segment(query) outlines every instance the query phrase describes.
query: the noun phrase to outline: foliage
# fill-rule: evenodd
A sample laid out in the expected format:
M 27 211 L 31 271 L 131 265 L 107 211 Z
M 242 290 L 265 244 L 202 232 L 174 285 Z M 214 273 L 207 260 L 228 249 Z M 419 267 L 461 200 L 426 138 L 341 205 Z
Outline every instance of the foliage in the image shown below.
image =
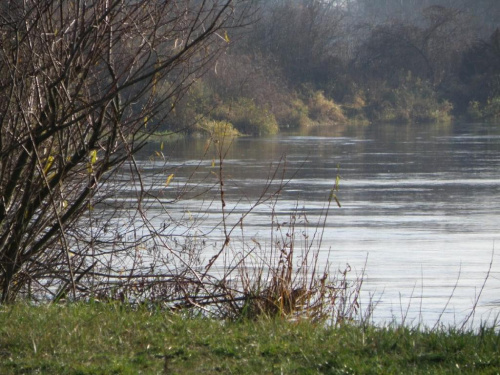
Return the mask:
M 214 114 L 215 119 L 229 121 L 237 130 L 244 134 L 251 135 L 272 135 L 277 133 L 279 128 L 276 120 L 273 114 L 267 109 L 257 105 L 252 99 L 241 97 L 235 101 L 225 105 L 221 105 Z
M 450 121 L 452 113 L 455 117 L 467 114 L 468 104 L 476 101 L 484 107 L 488 99 L 498 96 L 498 40 L 500 33 L 495 31 L 487 39 L 483 30 L 491 30 L 491 15 L 500 12 L 499 4 L 485 0 L 471 7 L 467 0 L 451 3 L 443 1 L 401 2 L 382 0 L 371 3 L 363 1 L 331 2 L 306 0 L 298 2 L 269 1 L 261 4 L 256 20 L 240 30 L 231 31 L 231 43 L 227 53 L 219 57 L 215 66 L 203 80 L 203 101 L 193 91 L 189 106 L 178 105 L 176 110 L 180 121 L 168 123 L 172 129 L 189 129 L 206 109 L 217 112 L 215 119 L 232 122 L 241 132 L 252 134 L 268 134 L 258 129 L 264 121 L 255 119 L 255 114 L 241 111 L 237 103 L 251 98 L 256 107 L 265 109 L 272 115 L 281 128 L 298 128 L 316 124 L 368 123 L 375 121 L 431 122 Z M 229 112 L 230 107 L 236 108 L 237 125 L 229 115 L 221 116 L 220 112 Z M 401 78 L 409 75 L 421 83 L 410 85 Z M 365 101 L 366 109 L 354 103 L 360 97 Z M 244 122 L 240 116 L 254 117 Z
M 341 107 L 332 100 L 326 99 L 322 91 L 318 91 L 311 96 L 309 100 L 309 116 L 315 121 L 319 123 L 325 124 L 345 123 L 346 119 L 342 111 Z
M 487 120 L 496 120 L 500 119 L 500 96 L 489 99 L 483 106 L 479 102 L 475 101 L 470 102 L 468 109 L 468 114 L 471 119 L 484 121 Z
M 322 2 L 307 0 L 299 2 L 270 1 L 262 5 L 259 21 L 240 37 L 241 43 L 231 47 L 231 54 L 225 55 L 223 60 L 224 71 L 220 73 L 216 85 L 223 101 L 227 101 L 226 94 L 233 100 L 239 96 L 253 98 L 259 106 L 268 105 L 281 127 L 298 127 L 327 122 L 340 124 L 345 122 L 366 123 L 372 121 L 437 122 L 451 120 L 451 114 L 460 115 L 465 113 L 468 103 L 474 100 L 484 105 L 487 98 L 497 96 L 489 89 L 499 81 L 490 74 L 483 74 L 480 68 L 486 66 L 488 71 L 498 66 L 493 54 L 495 43 L 491 37 L 487 53 L 481 46 L 485 42 L 480 31 L 484 25 L 474 17 L 483 12 L 481 20 L 500 10 L 499 5 L 484 0 L 475 10 L 464 1 L 451 5 L 442 1 L 406 2 L 380 9 L 375 5 L 376 11 L 384 13 L 387 17 L 373 17 L 374 7 L 367 2 L 346 2 L 341 6 L 336 2 Z M 353 104 L 357 94 L 361 92 L 367 108 L 363 109 Z M 326 109 L 325 100 L 332 101 L 342 108 L 342 117 L 339 110 Z M 422 83 L 409 85 L 400 80 L 408 74 Z M 468 76 L 464 74 L 463 63 L 469 67 Z M 318 95 L 318 91 L 323 93 L 322 103 Z M 335 113 L 332 120 L 326 112 Z M 389 4 L 390 0 L 375 3 Z M 300 100 L 307 105 L 306 111 Z
M 366 98 L 366 94 L 361 90 L 359 90 L 350 95 L 346 99 L 346 103 L 342 107 L 345 114 L 348 122 L 360 125 L 366 125 L 370 123 L 367 117 L 366 107 L 367 105 Z
M 288 108 L 287 115 L 283 120 L 284 124 L 288 127 L 295 128 L 307 127 L 313 124 L 313 121 L 309 117 L 309 107 L 299 98 L 294 98 L 290 103 Z
M 194 82 L 180 99 L 177 101 L 172 109 L 172 113 L 159 124 L 159 129 L 167 129 L 171 131 L 189 133 L 197 130 L 201 126 L 200 121 L 203 121 L 213 109 L 216 104 L 214 98 L 214 94 L 206 82 L 201 79 Z
M 227 139 L 233 137 L 241 135 L 233 126 L 231 123 L 224 121 L 220 121 L 205 119 L 199 121 L 199 128 L 208 134 L 212 139 L 221 140 Z
M 397 374 L 404 373 L 421 374 L 438 373 L 495 374 L 500 366 L 498 354 L 499 335 L 493 328 L 483 327 L 476 332 L 455 330 L 443 328 L 434 330 L 411 328 L 396 326 L 380 327 L 345 324 L 337 328 L 307 321 L 292 322 L 282 319 L 261 318 L 254 320 L 220 321 L 169 313 L 144 306 L 134 309 L 118 303 L 110 304 L 92 302 L 85 304 L 34 306 L 19 304 L 0 308 L 0 373 L 5 374 L 74 374 L 201 373 L 315 373 L 348 374 Z
M 370 93 L 367 107 L 368 117 L 375 121 L 408 123 L 409 122 L 447 122 L 451 120 L 451 115 L 452 105 L 446 101 L 440 101 L 437 94 L 429 83 L 418 78 L 413 78 L 411 74 L 408 74 L 397 87 L 393 88 L 382 85 L 379 89 Z

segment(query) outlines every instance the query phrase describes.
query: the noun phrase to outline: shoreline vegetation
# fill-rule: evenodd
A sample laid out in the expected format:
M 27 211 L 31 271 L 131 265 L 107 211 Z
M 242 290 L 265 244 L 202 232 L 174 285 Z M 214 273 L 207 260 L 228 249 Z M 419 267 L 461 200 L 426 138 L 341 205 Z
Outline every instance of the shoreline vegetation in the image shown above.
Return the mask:
M 203 106 L 190 108 L 194 113 L 188 123 L 178 119 L 185 114 L 174 115 L 173 126 L 158 124 L 157 129 L 152 135 L 153 139 L 176 139 L 185 135 L 227 137 L 242 136 L 262 136 L 275 135 L 282 131 L 293 131 L 319 127 L 368 126 L 373 123 L 410 124 L 417 126 L 421 124 L 449 124 L 456 120 L 478 122 L 497 122 L 500 118 L 500 96 L 496 96 L 483 103 L 471 101 L 464 112 L 456 111 L 453 104 L 447 100 L 440 99 L 434 89 L 420 80 L 413 80 L 409 77 L 406 86 L 385 90 L 372 95 L 368 100 L 364 94 L 358 94 L 347 102 L 338 104 L 334 99 L 327 97 L 323 91 L 308 91 L 306 95 L 289 94 L 295 98 L 289 102 L 280 104 L 284 107 L 277 113 L 266 106 L 257 104 L 256 100 L 244 97 L 229 100 L 229 104 L 224 102 L 214 103 L 210 109 Z M 190 101 L 194 92 L 190 91 L 186 94 L 186 100 Z M 177 114 L 187 109 L 182 108 L 173 111 Z M 201 81 L 194 85 L 196 91 L 196 87 L 205 84 Z
M 181 313 L 171 313 L 144 306 L 133 308 L 121 303 L 102 303 L 93 301 L 85 303 L 74 303 L 37 306 L 22 303 L 0 306 L 0 373 L 5 374 L 174 374 L 223 373 L 257 374 L 267 373 L 302 374 L 317 373 L 340 374 L 456 374 L 497 374 L 500 367 L 498 351 L 500 336 L 494 329 L 482 326 L 476 332 L 445 327 L 432 329 L 391 325 L 381 326 L 346 324 L 334 327 L 305 320 L 291 322 L 281 318 L 260 317 L 256 319 L 245 319 L 220 321 Z
M 188 124 L 178 125 L 171 130 L 160 125 L 152 135 L 153 140 L 177 139 L 182 136 L 189 135 L 204 137 L 264 136 L 275 135 L 282 131 L 293 131 L 321 127 L 367 126 L 373 123 L 414 124 L 451 123 L 455 118 L 452 113 L 453 107 L 448 101 L 440 101 L 432 94 L 428 97 L 415 97 L 415 93 L 403 89 L 395 91 L 392 95 L 395 103 L 388 102 L 369 104 L 360 96 L 354 98 L 353 103 L 338 104 L 332 99 L 327 98 L 321 90 L 310 93 L 309 99 L 294 99 L 279 116 L 267 108 L 256 104 L 254 99 L 240 97 L 228 105 L 223 103 L 208 112 L 202 108 L 195 108 L 199 113 L 194 116 L 195 120 Z M 467 119 L 474 120 L 497 121 L 496 115 L 489 116 L 483 114 L 488 113 L 494 114 L 496 109 L 491 105 L 482 106 L 475 101 L 471 106 Z M 187 96 L 191 95 L 188 91 Z
M 407 2 L 380 0 L 372 2 L 358 0 L 353 8 L 312 0 L 285 2 L 271 1 L 260 4 L 256 20 L 241 28 L 224 33 L 228 48 L 217 59 L 215 66 L 198 79 L 182 97 L 177 97 L 170 118 L 164 119 L 159 112 L 155 123 L 161 131 L 184 131 L 188 133 L 212 133 L 222 126 L 232 133 L 257 136 L 275 134 L 284 129 L 298 129 L 316 125 L 339 126 L 347 124 L 394 123 L 412 124 L 449 122 L 453 120 L 491 122 L 500 120 L 500 29 L 492 14 L 499 8 L 476 2 L 472 8 L 463 0 L 451 6 L 438 5 L 439 1 Z

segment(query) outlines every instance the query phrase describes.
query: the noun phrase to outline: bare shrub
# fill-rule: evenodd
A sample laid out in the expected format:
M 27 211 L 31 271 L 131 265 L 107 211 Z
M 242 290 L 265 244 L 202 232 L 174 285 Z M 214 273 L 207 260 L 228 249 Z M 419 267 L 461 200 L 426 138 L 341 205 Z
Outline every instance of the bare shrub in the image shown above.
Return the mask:
M 66 2 L 50 1 L 28 1 L 10 1 L 2 5 L 0 61 L 0 126 L 0 197 L 0 298 L 2 302 L 13 301 L 18 294 L 38 285 L 52 292 L 53 286 L 46 283 L 57 278 L 62 289 L 57 295 L 70 291 L 76 297 L 81 279 L 90 273 L 101 261 L 87 258 L 105 247 L 108 257 L 122 250 L 132 253 L 137 245 L 137 232 L 132 232 L 132 240 L 114 242 L 101 226 L 95 226 L 96 213 L 92 211 L 96 205 L 126 186 L 125 182 L 109 179 L 127 159 L 131 168 L 137 167 L 132 155 L 143 146 L 148 135 L 170 111 L 195 78 L 201 75 L 228 43 L 219 37 L 226 30 L 239 25 L 247 10 L 245 1 L 217 0 L 198 2 L 170 1 L 164 2 L 105 0 Z M 108 224 L 116 225 L 118 214 Z M 134 183 L 141 184 L 140 177 L 136 175 Z
M 213 139 L 206 146 L 206 157 L 214 156 L 210 170 L 199 185 L 182 184 L 173 189 L 176 180 L 174 168 L 160 156 L 156 156 L 147 163 L 152 169 L 142 175 L 142 184 L 131 183 L 126 177 L 133 175 L 126 171 L 116 176 L 126 181 L 121 192 L 126 193 L 128 187 L 130 197 L 137 193 L 146 192 L 139 211 L 132 206 L 126 209 L 116 196 L 107 196 L 91 211 L 93 219 L 92 231 L 99 232 L 100 244 L 78 242 L 83 252 L 72 254 L 72 261 L 90 265 L 75 272 L 78 280 L 76 298 L 85 300 L 118 301 L 133 304 L 144 304 L 164 309 L 191 311 L 213 317 L 228 319 L 251 318 L 259 316 L 277 316 L 293 319 L 329 320 L 336 324 L 356 319 L 359 312 L 359 295 L 363 277 L 352 277 L 348 269 L 331 271 L 327 255 L 321 252 L 323 231 L 332 204 L 339 204 L 336 195 L 339 180 L 334 182 L 321 219 L 316 223 L 310 223 L 305 213 L 298 206 L 285 216 L 276 211 L 276 205 L 287 184 L 285 159 L 278 163 L 270 173 L 266 184 L 262 185 L 262 194 L 253 202 L 244 202 L 244 209 L 238 209 L 238 202 L 228 201 L 227 190 L 232 182 L 225 176 L 224 159 L 233 136 L 213 133 Z M 219 226 L 206 228 L 203 217 L 171 215 L 173 204 L 180 196 L 185 202 L 204 194 L 205 200 L 196 200 L 199 211 L 220 217 Z M 63 270 L 59 270 L 59 275 L 31 288 L 32 297 L 54 293 L 52 300 L 68 299 Z M 269 232 L 261 240 L 246 234 L 245 222 L 252 219 L 253 211 L 269 211 Z M 119 213 L 108 208 L 114 205 L 122 207 Z M 194 166 L 193 173 L 202 174 L 202 169 Z M 57 285 L 59 293 L 52 292 Z
M 220 317 L 239 317 L 246 312 L 322 318 L 331 313 L 337 321 L 350 317 L 357 309 L 357 286 L 351 291 L 346 277 L 328 276 L 328 270 L 318 273 L 318 257 L 321 241 L 321 222 L 313 231 L 313 238 L 302 237 L 299 242 L 298 211 L 288 228 L 271 215 L 271 253 L 260 253 L 260 242 L 245 239 L 244 220 L 258 207 L 267 206 L 273 212 L 273 203 L 286 185 L 284 160 L 271 172 L 259 198 L 241 213 L 229 206 L 226 197 L 229 180 L 225 177 L 224 161 L 231 138 L 222 123 L 213 124 L 211 141 L 201 144 L 207 157 L 194 165 L 184 166 L 170 162 L 163 143 L 146 164 L 133 155 L 146 145 L 148 137 L 170 113 L 192 83 L 206 70 L 227 44 L 226 32 L 241 23 L 248 9 L 244 1 L 163 2 L 106 0 L 64 2 L 50 1 L 9 2 L 1 19 L 0 76 L 2 86 L 0 148 L 0 269 L 1 303 L 7 303 L 21 297 L 34 301 L 95 300 L 153 304 L 169 309 L 190 308 Z M 270 114 L 250 101 L 244 101 L 228 112 L 235 127 L 243 126 L 250 133 L 277 131 L 277 123 Z M 171 215 L 171 203 L 204 196 L 200 204 L 210 208 L 217 207 L 220 224 L 202 231 L 203 215 L 193 217 L 187 209 L 180 217 Z M 209 250 L 206 240 L 211 233 L 218 234 L 218 243 Z M 188 178 L 177 177 L 177 168 L 188 168 Z M 205 173 L 198 167 L 207 162 L 213 167 Z M 241 112 L 251 123 L 242 126 Z M 335 196 L 333 189 L 324 216 Z M 238 232 L 242 241 L 234 241 Z

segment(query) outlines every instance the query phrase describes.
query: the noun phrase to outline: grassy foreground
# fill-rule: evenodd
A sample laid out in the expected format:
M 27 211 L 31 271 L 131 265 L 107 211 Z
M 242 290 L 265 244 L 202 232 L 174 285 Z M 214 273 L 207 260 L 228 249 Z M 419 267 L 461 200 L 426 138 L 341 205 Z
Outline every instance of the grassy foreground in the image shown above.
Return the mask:
M 477 333 L 448 330 L 432 331 L 395 327 L 391 328 L 361 327 L 348 325 L 338 328 L 330 328 L 306 322 L 295 323 L 263 318 L 253 321 L 224 322 L 199 318 L 187 318 L 163 312 L 152 312 L 145 309 L 134 310 L 121 305 L 77 304 L 34 307 L 19 304 L 0 307 L 0 374 L 187 374 L 191 373 L 284 374 L 409 374 L 426 373 L 437 374 L 454 373 L 495 374 L 500 373 L 500 335 L 492 329 L 483 329 Z

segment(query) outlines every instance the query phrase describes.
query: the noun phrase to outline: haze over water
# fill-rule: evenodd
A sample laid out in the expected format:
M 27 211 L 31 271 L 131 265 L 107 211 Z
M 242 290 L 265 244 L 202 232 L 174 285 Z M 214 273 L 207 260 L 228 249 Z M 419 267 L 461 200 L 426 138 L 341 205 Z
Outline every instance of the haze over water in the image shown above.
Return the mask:
M 270 174 L 281 159 L 285 166 L 285 180 L 289 179 L 274 209 L 284 222 L 296 207 L 304 211 L 310 224 L 316 223 L 326 204 L 338 170 L 341 176 L 340 189 L 337 195 L 342 207 L 333 207 L 327 219 L 321 250 L 322 262 L 329 254 L 332 270 L 350 265 L 353 277 L 364 270 L 362 307 L 375 302 L 374 321 L 380 323 L 395 320 L 432 326 L 439 319 L 444 324 L 460 324 L 470 312 L 489 272 L 489 276 L 476 309 L 475 322 L 493 319 L 500 311 L 500 257 L 498 228 L 500 221 L 500 126 L 488 124 L 414 125 L 379 125 L 340 128 L 333 132 L 324 127 L 311 130 L 307 134 L 291 133 L 269 138 L 238 138 L 233 141 L 224 162 L 227 211 L 233 210 L 228 219 L 229 223 L 235 223 L 259 196 Z M 213 176 L 212 150 L 205 154 L 206 140 L 192 139 L 183 141 L 170 149 L 168 165 L 175 169 L 175 180 L 179 187 L 194 173 L 188 183 L 191 199 L 176 203 L 168 210 L 173 217 L 199 217 L 198 233 L 205 233 L 208 243 L 222 240 L 221 228 L 212 229 L 221 222 L 216 180 Z M 262 205 L 244 220 L 246 236 L 262 242 L 269 241 L 271 205 Z M 195 193 L 206 189 L 211 192 L 197 198 Z M 158 145 L 151 145 L 150 153 Z

